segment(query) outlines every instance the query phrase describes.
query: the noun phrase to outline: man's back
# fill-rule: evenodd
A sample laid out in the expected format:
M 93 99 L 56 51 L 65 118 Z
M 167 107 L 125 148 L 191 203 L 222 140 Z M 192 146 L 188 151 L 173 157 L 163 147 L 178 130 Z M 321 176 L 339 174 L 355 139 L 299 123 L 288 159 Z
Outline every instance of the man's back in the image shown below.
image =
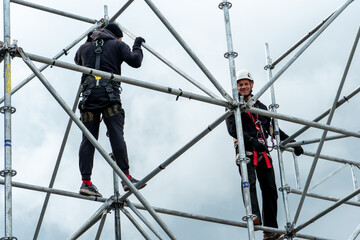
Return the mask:
M 132 52 L 128 45 L 122 41 L 117 39 L 107 29 L 95 30 L 91 36 L 92 42 L 86 42 L 85 44 L 81 45 L 77 52 L 74 60 L 76 64 L 91 68 L 95 68 L 96 55 L 95 52 L 95 44 L 97 40 L 104 40 L 100 62 L 100 70 L 117 74 L 121 75 L 121 65 L 124 61 L 132 67 L 137 68 L 141 66 L 143 55 L 140 46 L 134 46 Z

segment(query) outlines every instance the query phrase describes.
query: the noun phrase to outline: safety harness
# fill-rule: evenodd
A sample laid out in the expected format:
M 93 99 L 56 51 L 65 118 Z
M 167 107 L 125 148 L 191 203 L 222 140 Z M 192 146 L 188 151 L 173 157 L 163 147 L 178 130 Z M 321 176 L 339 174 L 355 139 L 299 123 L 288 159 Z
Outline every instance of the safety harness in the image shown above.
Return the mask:
M 246 113 L 250 116 L 250 117 L 254 123 L 256 129 L 260 135 L 260 136 L 258 139 L 259 141 L 264 143 L 267 148 L 266 140 L 261 123 L 261 122 L 258 118 L 258 114 L 255 114 L 256 120 L 255 119 L 253 115 L 249 112 Z M 272 167 L 269 157 L 266 151 L 265 151 L 261 153 L 265 160 L 267 167 L 270 168 Z M 253 162 L 256 167 L 258 164 L 258 155 L 257 151 L 254 150 L 253 153 Z
M 86 74 L 82 84 L 81 92 L 82 94 L 82 100 L 81 100 L 79 105 L 81 109 L 85 109 L 85 104 L 93 89 L 102 87 L 105 88 L 110 100 L 110 101 L 114 102 L 117 100 L 116 95 L 114 91 L 115 88 L 119 88 L 120 87 L 120 83 L 111 79 L 106 79 L 98 76 Z M 100 65 L 101 55 L 103 51 L 104 40 L 102 39 L 94 41 L 94 51 L 96 55 L 95 65 L 95 69 L 100 69 Z

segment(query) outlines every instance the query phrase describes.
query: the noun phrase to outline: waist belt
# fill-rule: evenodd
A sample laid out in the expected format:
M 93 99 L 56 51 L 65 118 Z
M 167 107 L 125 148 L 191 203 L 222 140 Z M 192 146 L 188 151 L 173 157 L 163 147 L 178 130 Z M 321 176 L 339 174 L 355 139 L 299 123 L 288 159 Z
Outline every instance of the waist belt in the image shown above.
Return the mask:
M 256 167 L 258 164 L 258 159 L 262 157 L 266 160 L 265 161 L 267 168 L 272 168 L 272 166 L 270 160 L 270 159 L 267 153 L 265 152 L 260 153 L 261 155 L 262 153 L 262 155 L 258 157 L 258 152 L 254 151 L 253 152 L 247 151 L 246 150 L 246 155 L 249 156 L 253 156 L 253 163 Z
M 247 151 L 245 152 L 247 156 L 253 156 L 253 162 L 256 167 L 258 164 L 258 153 L 255 151 Z M 267 152 L 261 152 L 262 156 L 259 157 L 264 157 L 266 164 L 268 168 L 272 168 L 272 167 L 269 156 L 268 156 Z M 236 148 L 238 147 L 238 143 L 237 139 L 233 138 L 234 143 L 234 147 Z
M 82 95 L 82 101 L 81 99 L 80 104 L 81 109 L 85 108 L 86 101 L 90 95 L 93 89 L 102 87 L 105 88 L 111 102 L 115 102 L 117 98 L 116 97 L 116 93 L 115 95 L 114 89 L 120 87 L 120 83 L 116 81 L 110 79 L 106 79 L 98 77 L 96 77 L 92 75 L 87 75 L 84 80 L 83 82 L 81 91 Z

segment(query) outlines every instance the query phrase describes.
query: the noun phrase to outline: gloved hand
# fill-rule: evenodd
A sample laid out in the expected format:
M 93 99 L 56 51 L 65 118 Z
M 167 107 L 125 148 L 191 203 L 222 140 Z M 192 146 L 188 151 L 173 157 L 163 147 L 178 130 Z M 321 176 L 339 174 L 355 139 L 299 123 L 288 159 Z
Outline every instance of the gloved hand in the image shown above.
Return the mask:
M 136 37 L 134 43 L 134 45 L 138 46 L 142 46 L 140 45 L 144 42 L 145 44 L 145 39 L 144 39 L 141 37 Z
M 258 152 L 263 152 L 267 150 L 266 146 L 257 139 L 255 138 L 251 138 L 250 141 L 252 145 L 254 150 Z
M 295 147 L 294 148 L 294 152 L 296 156 L 299 156 L 304 153 L 304 151 L 302 147 L 301 146 L 297 146 Z

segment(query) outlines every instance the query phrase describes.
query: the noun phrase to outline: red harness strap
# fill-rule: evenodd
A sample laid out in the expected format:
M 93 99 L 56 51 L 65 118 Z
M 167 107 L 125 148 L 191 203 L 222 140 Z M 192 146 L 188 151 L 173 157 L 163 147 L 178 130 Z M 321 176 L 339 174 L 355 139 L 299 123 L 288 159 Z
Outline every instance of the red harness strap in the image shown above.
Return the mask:
M 253 121 L 255 125 L 255 127 L 260 134 L 261 132 L 261 130 L 259 125 L 258 124 L 258 114 L 256 114 L 256 120 L 257 118 L 256 122 L 255 119 L 251 113 L 249 112 L 247 112 L 249 116 L 250 116 Z M 262 154 L 265 160 L 267 167 L 267 168 L 271 168 L 272 166 L 269 158 L 266 152 L 262 152 Z M 255 151 L 253 151 L 253 162 L 256 167 L 258 164 L 258 153 Z M 264 140 L 265 142 L 265 139 L 259 138 L 260 140 Z
M 262 152 L 262 154 L 265 160 L 267 167 L 267 168 L 271 168 L 272 166 L 269 158 L 266 152 Z M 255 151 L 253 151 L 253 162 L 256 167 L 258 164 L 258 153 Z

